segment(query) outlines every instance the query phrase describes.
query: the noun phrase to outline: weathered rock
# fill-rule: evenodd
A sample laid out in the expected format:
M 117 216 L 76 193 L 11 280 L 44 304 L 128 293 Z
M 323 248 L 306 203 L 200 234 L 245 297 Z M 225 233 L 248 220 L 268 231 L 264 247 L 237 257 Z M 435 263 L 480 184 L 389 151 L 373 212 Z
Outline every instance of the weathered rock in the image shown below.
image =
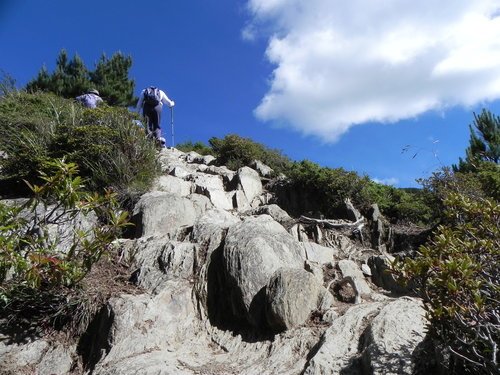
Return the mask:
M 334 248 L 322 246 L 312 242 L 302 242 L 302 246 L 304 247 L 306 256 L 308 260 L 322 264 L 323 264 L 335 261 L 333 260 L 338 257 L 338 251 Z
M 204 191 L 204 193 L 210 200 L 214 207 L 221 209 L 227 210 L 231 210 L 233 209 L 233 205 L 231 197 L 224 191 L 212 189 L 208 189 Z
M 188 282 L 170 282 L 170 286 L 165 289 L 159 294 L 152 297 L 145 295 L 139 295 L 135 296 L 127 295 L 112 299 L 108 302 L 107 313 L 101 316 L 102 322 L 98 325 L 102 327 L 99 333 L 104 343 L 108 343 L 108 347 L 94 347 L 87 357 L 93 358 L 96 363 L 92 373 L 97 375 L 159 374 L 193 374 L 194 372 L 179 366 L 178 359 L 184 358 L 180 352 L 174 353 L 188 337 L 196 337 L 194 322 L 195 314 L 191 300 L 191 292 Z
M 236 172 L 231 170 L 224 166 L 217 166 L 211 165 L 206 168 L 204 172 L 208 174 L 218 175 L 222 177 L 225 185 L 229 185 L 232 181 L 234 177 L 236 174 Z
M 184 156 L 184 153 L 176 149 L 171 149 L 163 148 L 158 155 L 158 160 L 160 164 L 162 171 L 168 174 L 176 167 L 178 166 L 186 168 L 186 163 L 179 159 Z
M 265 214 L 271 216 L 275 220 L 281 224 L 285 224 L 291 222 L 292 218 L 288 214 L 288 213 L 275 204 L 267 205 L 257 207 L 244 212 L 245 215 L 261 215 Z
M 190 194 L 187 198 L 193 203 L 196 213 L 196 217 L 198 217 L 202 216 L 205 212 L 214 207 L 209 198 L 204 195 L 193 193 L 194 194 Z
M 200 194 L 204 194 L 208 190 L 213 190 L 224 191 L 224 187 L 222 177 L 218 175 L 200 174 L 192 175 L 192 179 L 195 186 L 195 192 Z
M 364 276 L 357 264 L 351 260 L 343 259 L 338 262 L 338 266 L 344 278 L 345 277 L 351 277 L 355 286 L 355 288 L 361 296 L 371 294 L 372 291 L 369 285 L 366 281 Z
M 292 328 L 300 325 L 306 322 L 312 311 L 318 309 L 318 302 L 321 290 L 324 289 L 318 282 L 314 275 L 304 270 L 298 269 L 279 268 L 273 275 L 269 281 L 266 288 L 266 318 L 269 325 L 274 331 L 280 331 Z
M 251 207 L 243 191 L 240 190 L 236 190 L 231 193 L 231 199 L 233 207 L 239 211 L 244 211 Z
M 209 281 L 208 274 L 212 267 L 218 267 L 212 264 L 212 253 L 221 247 L 225 238 L 228 228 L 241 221 L 227 211 L 216 209 L 208 210 L 208 211 L 198 218 L 193 228 L 192 237 L 192 241 L 197 243 L 204 252 L 200 254 L 199 266 L 200 264 L 199 276 L 195 285 L 195 292 L 198 299 L 198 311 L 201 316 L 206 317 L 208 313 L 208 297 Z M 217 269 L 216 271 L 223 273 L 221 269 Z
M 360 373 L 359 368 L 354 361 L 359 356 L 359 341 L 368 323 L 379 311 L 383 307 L 382 303 L 368 303 L 355 306 L 351 308 L 341 317 L 334 319 L 332 325 L 324 333 L 320 341 L 318 349 L 307 365 L 303 373 L 305 375 L 334 375 L 346 373 Z M 350 367 L 353 367 L 355 371 L 349 372 Z
M 180 196 L 185 197 L 192 193 L 193 188 L 192 183 L 188 181 L 184 181 L 183 179 L 169 175 L 161 175 L 155 182 L 153 186 L 153 190 L 166 192 Z
M 408 297 L 404 297 L 387 304 L 373 320 L 365 334 L 365 349 L 363 353 L 363 363 L 366 373 L 377 375 L 390 375 L 413 374 L 414 366 L 412 359 L 413 354 L 418 344 L 422 342 L 425 336 L 426 326 L 425 311 L 420 301 Z
M 362 216 L 360 212 L 356 209 L 348 197 L 345 201 L 347 215 L 347 219 L 353 222 L 355 222 L 362 218 Z
M 269 178 L 273 176 L 274 170 L 260 161 L 258 160 L 254 160 L 250 165 L 250 167 L 256 170 L 260 175 L 260 176 Z
M 170 170 L 169 175 L 180 178 L 184 179 L 192 173 L 192 171 L 186 170 L 188 169 L 183 166 L 179 166 L 181 165 L 173 167 L 173 168 Z
M 185 153 L 183 157 L 186 162 L 189 163 L 195 163 L 202 158 L 202 155 L 194 151 L 190 151 L 186 153 Z
M 237 172 L 236 176 L 239 189 L 243 190 L 248 201 L 251 203 L 255 197 L 259 196 L 262 192 L 262 184 L 258 173 L 254 170 L 248 167 L 241 167 Z
M 409 291 L 409 289 L 396 281 L 393 274 L 390 271 L 390 264 L 394 261 L 394 257 L 388 254 L 377 256 L 373 256 L 368 259 L 368 265 L 370 268 L 372 274 L 371 278 L 373 283 L 378 286 L 390 291 L 398 293 L 404 293 Z
M 309 242 L 309 239 L 306 232 L 304 228 L 301 224 L 295 224 L 289 229 L 289 233 L 293 236 L 292 237 L 298 241 L 305 242 Z
M 364 275 L 368 276 L 372 276 L 372 273 L 370 268 L 367 263 L 362 263 L 361 265 L 361 269 Z
M 132 220 L 136 226 L 136 237 L 156 235 L 154 236 L 171 235 L 176 233 L 180 228 L 192 226 L 196 218 L 196 211 L 193 204 L 189 199 L 168 193 L 162 192 L 151 192 L 143 195 L 134 208 Z
M 303 258 L 303 249 L 286 231 L 282 226 L 267 215 L 256 217 L 247 217 L 244 221 L 229 228 L 223 252 L 223 259 L 227 280 L 228 297 L 231 303 L 233 315 L 246 317 L 247 322 L 259 327 L 262 323 L 263 297 L 262 293 L 271 275 L 280 267 L 295 268 L 302 268 Z

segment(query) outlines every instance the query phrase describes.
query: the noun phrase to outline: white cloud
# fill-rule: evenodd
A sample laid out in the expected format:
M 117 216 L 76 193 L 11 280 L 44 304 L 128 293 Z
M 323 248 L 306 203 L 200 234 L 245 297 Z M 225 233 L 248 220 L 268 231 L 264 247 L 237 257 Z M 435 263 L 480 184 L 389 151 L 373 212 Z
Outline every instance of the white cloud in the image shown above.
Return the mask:
M 273 30 L 268 36 L 267 57 L 275 66 L 270 82 L 270 88 L 255 111 L 257 117 L 265 121 L 272 121 L 289 126 L 305 134 L 316 135 L 327 141 L 334 141 L 352 126 L 372 121 L 388 123 L 416 116 L 428 110 L 440 110 L 457 105 L 469 106 L 481 102 L 500 98 L 500 0 L 422 0 L 414 2 L 406 0 L 387 0 L 383 2 L 368 0 L 248 0 L 248 7 L 253 17 L 243 33 L 250 40 L 261 30 Z
M 390 178 L 381 179 L 377 178 L 373 178 L 372 180 L 377 183 L 385 185 L 393 186 L 397 186 L 395 185 L 399 184 L 399 179 L 394 177 L 390 177 Z

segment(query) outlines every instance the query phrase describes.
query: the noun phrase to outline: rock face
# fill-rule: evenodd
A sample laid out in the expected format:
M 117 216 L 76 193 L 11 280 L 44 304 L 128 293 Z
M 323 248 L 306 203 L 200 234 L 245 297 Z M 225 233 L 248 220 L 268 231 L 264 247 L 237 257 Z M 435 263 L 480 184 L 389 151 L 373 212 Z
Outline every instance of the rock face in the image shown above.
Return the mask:
M 273 274 L 266 287 L 266 316 L 269 326 L 276 331 L 281 331 L 295 327 L 304 324 L 313 311 L 322 307 L 329 308 L 328 303 L 333 302 L 333 298 L 327 290 L 320 285 L 313 274 L 301 269 L 288 269 L 280 268 Z
M 81 373 L 105 375 L 150 374 L 239 374 L 243 375 L 270 374 L 410 374 L 414 369 L 413 354 L 424 335 L 424 312 L 420 301 L 406 297 L 392 298 L 383 288 L 391 288 L 390 280 L 384 278 L 382 259 L 391 236 L 386 223 L 375 208 L 367 220 L 365 247 L 352 241 L 349 233 L 310 224 L 305 226 L 271 201 L 276 201 L 265 185 L 274 172 L 259 162 L 235 171 L 216 165 L 214 158 L 165 148 L 158 154 L 163 174 L 155 183 L 153 190 L 140 198 L 133 211 L 133 220 L 136 225 L 134 238 L 116 241 L 121 257 L 129 266 L 131 279 L 140 287 L 135 295 L 124 294 L 111 298 L 101 309 L 77 343 L 72 345 L 31 338 L 21 342 L 0 331 L 0 373 L 10 374 L 33 373 L 41 375 Z M 358 220 L 360 213 L 347 201 L 350 221 Z M 300 202 L 300 192 L 294 192 L 297 208 L 309 206 Z
M 237 316 L 245 315 L 248 322 L 257 327 L 262 325 L 263 301 L 263 290 L 273 273 L 281 267 L 293 267 L 300 269 L 303 263 L 302 249 L 281 225 L 273 220 L 270 216 L 263 215 L 256 217 L 250 217 L 229 229 L 225 241 L 223 256 L 224 271 L 228 277 L 226 286 L 229 293 L 233 314 Z

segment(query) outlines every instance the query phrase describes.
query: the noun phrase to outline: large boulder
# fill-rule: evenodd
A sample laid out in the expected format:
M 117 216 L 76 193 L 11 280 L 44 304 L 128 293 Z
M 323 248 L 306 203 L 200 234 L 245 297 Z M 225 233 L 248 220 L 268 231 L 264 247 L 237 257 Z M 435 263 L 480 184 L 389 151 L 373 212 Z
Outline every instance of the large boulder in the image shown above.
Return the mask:
M 372 291 L 367 281 L 366 281 L 363 273 L 356 263 L 348 259 L 344 259 L 338 262 L 338 266 L 344 278 L 351 278 L 354 287 L 361 296 L 366 295 L 371 295 Z
M 87 367 L 92 374 L 108 375 L 157 374 L 195 374 L 184 366 L 180 366 L 178 360 L 182 355 L 176 351 L 187 338 L 196 337 L 195 328 L 195 311 L 191 302 L 191 292 L 189 284 L 185 282 L 170 282 L 170 286 L 160 293 L 154 296 L 142 295 L 124 295 L 111 299 L 91 327 L 87 338 L 94 341 L 86 343 L 83 349 Z
M 155 182 L 153 186 L 153 190 L 166 192 L 180 196 L 185 197 L 192 193 L 192 183 L 188 181 L 185 181 L 181 178 L 175 177 L 171 175 L 161 175 Z
M 259 175 L 256 171 L 251 168 L 247 167 L 243 167 L 238 170 L 236 175 L 238 187 L 238 189 L 243 190 L 248 201 L 251 203 L 253 199 L 257 197 L 262 194 L 263 189 L 261 180 Z
M 356 374 L 361 373 L 354 360 L 358 357 L 360 349 L 360 341 L 367 324 L 377 314 L 383 306 L 382 302 L 357 305 L 351 308 L 341 317 L 334 320 L 332 324 L 324 333 L 318 345 L 317 351 L 306 366 L 303 375 L 319 375 Z
M 151 192 L 143 195 L 134 208 L 133 212 L 132 221 L 136 226 L 136 237 L 147 236 L 151 236 L 174 235 L 180 228 L 193 226 L 196 219 L 196 211 L 192 202 L 188 199 L 173 194 L 162 192 Z
M 288 214 L 288 213 L 275 204 L 265 205 L 261 206 L 248 210 L 243 213 L 246 215 L 261 215 L 265 214 L 271 216 L 275 220 L 283 225 L 292 222 L 292 218 Z
M 304 248 L 307 260 L 317 263 L 321 264 L 325 264 L 329 263 L 334 262 L 334 259 L 338 257 L 338 250 L 334 248 L 320 245 L 313 242 L 302 242 L 302 245 Z
M 403 297 L 386 305 L 372 321 L 365 335 L 365 349 L 363 353 L 363 364 L 366 372 L 375 375 L 392 375 L 413 374 L 414 367 L 415 363 L 412 359 L 418 344 L 422 342 L 425 336 L 426 326 L 425 311 L 422 305 L 421 301 L 407 297 Z
M 0 339 L 0 374 L 14 374 L 35 373 L 29 370 L 36 369 L 36 373 L 42 375 L 64 375 L 69 373 L 74 365 L 73 357 L 75 354 L 76 349 L 74 345 L 66 345 L 54 343 L 44 340 L 29 341 L 28 343 L 18 344 L 6 344 L 8 340 Z
M 292 268 L 303 268 L 303 249 L 299 243 L 292 238 L 281 225 L 267 215 L 262 216 L 245 218 L 242 222 L 229 228 L 226 238 L 223 253 L 223 265 L 227 278 L 227 297 L 231 303 L 233 316 L 244 316 L 247 321 L 255 326 L 262 325 L 263 299 L 266 285 L 274 272 L 281 267 Z
M 271 329 L 276 331 L 280 331 L 296 327 L 305 323 L 312 312 L 319 308 L 323 301 L 329 297 L 331 302 L 333 302 L 333 298 L 327 290 L 319 283 L 314 275 L 302 269 L 291 269 L 279 268 L 273 275 L 269 281 L 266 288 L 266 316 L 267 322 Z M 321 306 L 327 308 L 331 306 Z

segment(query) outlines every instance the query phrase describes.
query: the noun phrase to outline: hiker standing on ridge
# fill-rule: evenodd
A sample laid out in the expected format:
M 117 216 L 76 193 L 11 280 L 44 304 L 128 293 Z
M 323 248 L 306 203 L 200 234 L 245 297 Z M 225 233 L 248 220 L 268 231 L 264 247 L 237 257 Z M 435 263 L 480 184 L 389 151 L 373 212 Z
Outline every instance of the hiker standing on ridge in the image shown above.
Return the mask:
M 161 121 L 161 116 L 163 104 L 167 104 L 171 109 L 176 103 L 168 97 L 165 92 L 153 86 L 151 86 L 141 91 L 137 105 L 137 110 L 140 115 L 142 110 L 142 115 L 146 118 L 148 135 L 151 135 L 164 146 L 166 145 L 166 140 L 161 137 L 161 129 L 160 125 Z
M 103 102 L 103 100 L 100 96 L 99 92 L 95 89 L 89 89 L 86 94 L 81 95 L 75 98 L 78 102 L 79 102 L 84 106 L 88 108 L 95 108 L 99 105 L 98 104 Z

